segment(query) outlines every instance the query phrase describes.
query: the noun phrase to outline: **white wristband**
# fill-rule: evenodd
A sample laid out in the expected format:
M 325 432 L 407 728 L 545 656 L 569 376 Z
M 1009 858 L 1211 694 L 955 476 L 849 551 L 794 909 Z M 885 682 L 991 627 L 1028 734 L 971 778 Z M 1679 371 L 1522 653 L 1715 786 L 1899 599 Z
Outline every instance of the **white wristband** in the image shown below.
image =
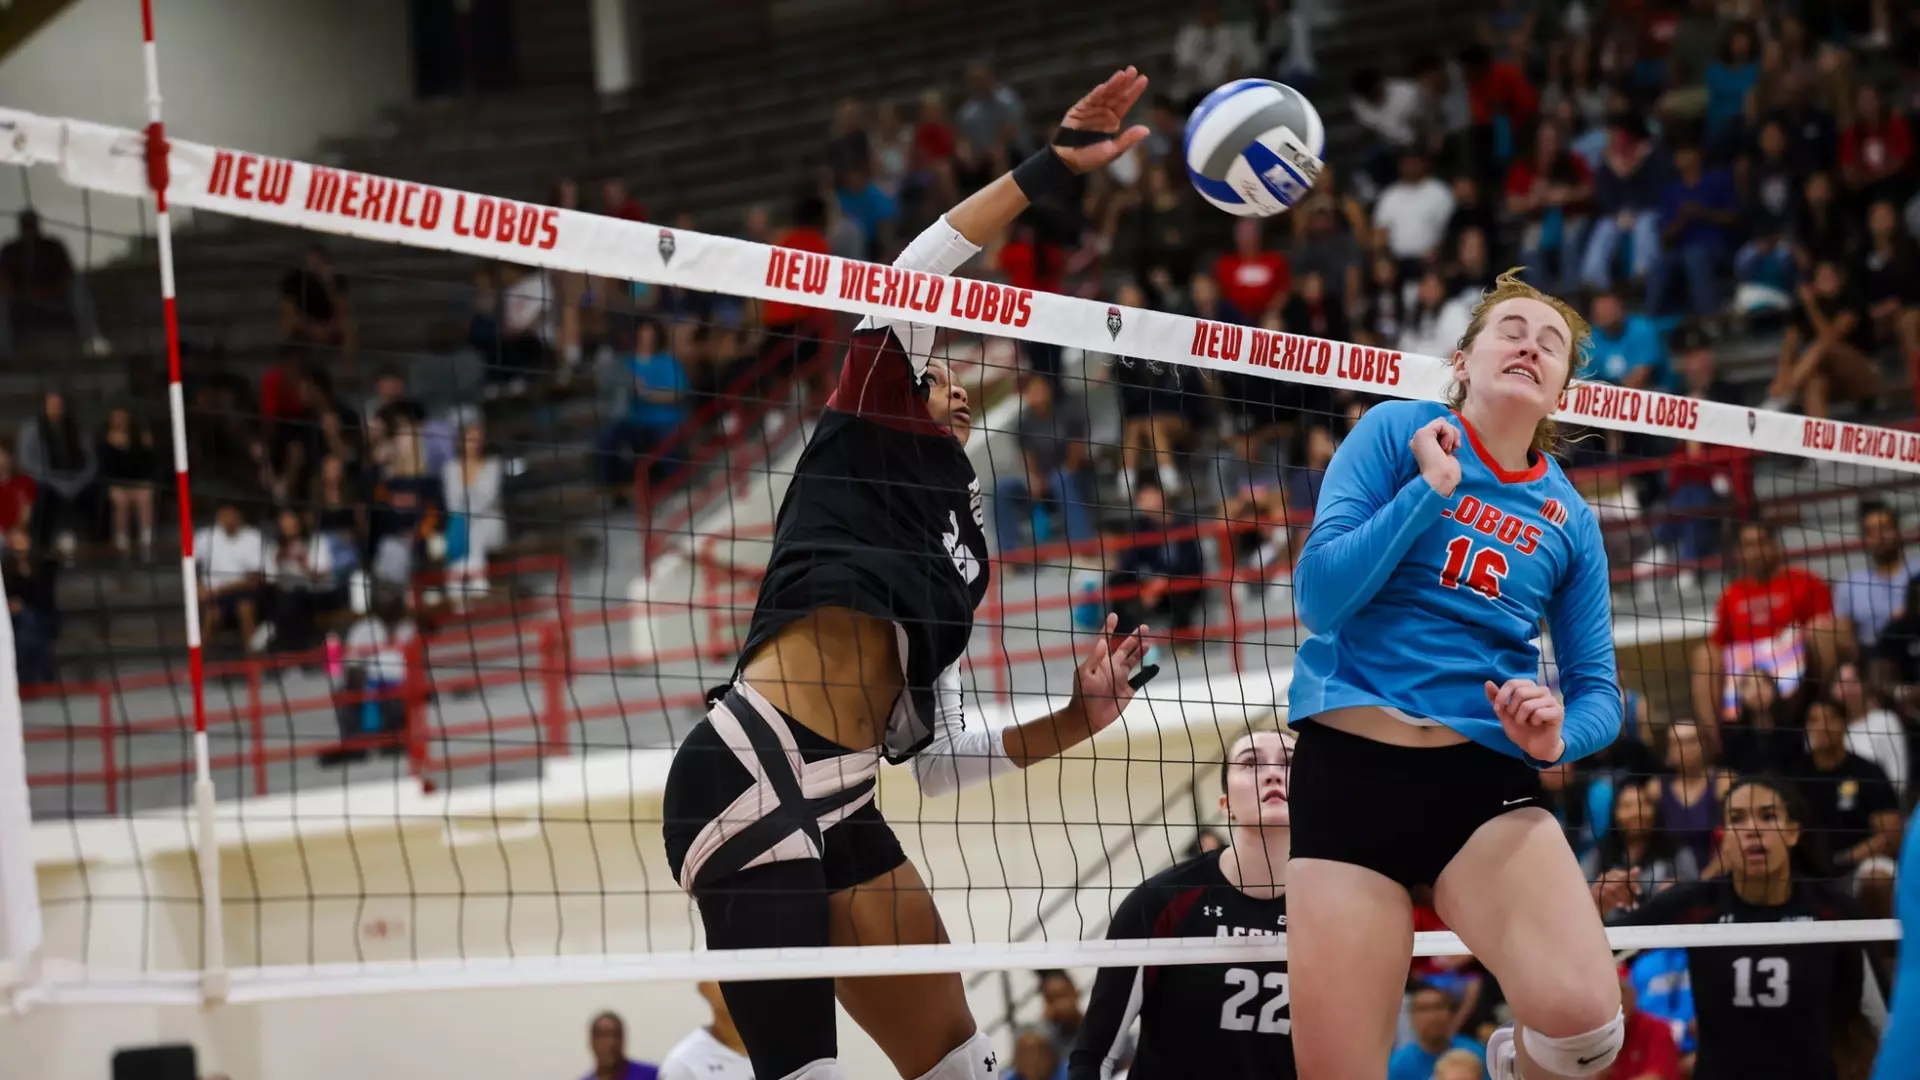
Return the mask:
M 982 250 L 951 226 L 943 214 L 940 219 L 928 226 L 904 249 L 894 263 L 897 268 L 923 271 L 943 275 L 950 274 Z

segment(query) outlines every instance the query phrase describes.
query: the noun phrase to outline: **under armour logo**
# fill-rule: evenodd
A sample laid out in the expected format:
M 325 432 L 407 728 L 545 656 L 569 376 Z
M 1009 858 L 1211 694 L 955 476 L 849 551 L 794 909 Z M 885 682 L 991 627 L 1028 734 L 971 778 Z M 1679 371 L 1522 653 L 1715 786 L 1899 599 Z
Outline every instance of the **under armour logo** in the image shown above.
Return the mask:
M 947 551 L 963 581 L 970 584 L 979 576 L 981 569 L 979 558 L 960 539 L 956 512 L 949 511 L 949 529 L 942 538 Z
M 1216 905 L 1212 906 L 1203 905 L 1203 914 L 1217 917 L 1223 915 L 1223 906 Z

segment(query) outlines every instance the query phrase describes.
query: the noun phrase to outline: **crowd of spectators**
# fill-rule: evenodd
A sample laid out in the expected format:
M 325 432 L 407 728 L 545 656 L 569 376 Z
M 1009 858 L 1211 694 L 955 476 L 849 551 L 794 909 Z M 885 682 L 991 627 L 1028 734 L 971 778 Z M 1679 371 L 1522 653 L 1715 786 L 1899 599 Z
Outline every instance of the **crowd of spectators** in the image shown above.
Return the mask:
M 1089 182 L 1076 219 L 1032 224 L 1054 273 L 1044 281 L 990 250 L 990 265 L 1010 280 L 1215 319 L 1447 356 L 1480 290 L 1509 264 L 1581 306 L 1596 327 L 1588 378 L 1758 408 L 1883 416 L 1908 405 L 1885 395 L 1919 369 L 1920 173 L 1908 124 L 1920 102 L 1919 25 L 1894 6 L 1848 5 L 1803 14 L 1755 4 L 1533 4 L 1515 0 L 1487 15 L 1471 48 L 1354 78 L 1351 106 L 1370 143 L 1351 169 L 1334 162 L 1308 201 L 1281 221 L 1226 224 L 1198 208 L 1179 170 L 1178 93 L 1150 107 L 1154 140 Z M 1622 742 L 1598 759 L 1548 774 L 1554 803 L 1594 881 L 1627 875 L 1643 894 L 1722 872 L 1714 832 L 1732 778 L 1764 771 L 1792 777 L 1806 805 L 1804 856 L 1821 876 L 1844 883 L 1870 915 L 1887 915 L 1920 722 L 1920 625 L 1911 539 L 1892 506 L 1869 498 L 1857 507 L 1865 559 L 1827 577 L 1786 548 L 1776 524 L 1727 525 L 1760 514 L 1751 459 L 1693 443 L 1606 434 L 1576 442 L 1569 465 L 1650 463 L 1578 474 L 1606 519 L 1645 519 L 1607 532 L 1618 565 L 1650 570 L 1636 592 L 1664 611 L 1669 587 L 1697 597 L 1725 551 L 1728 584 L 1672 707 L 1632 694 Z M 1166 606 L 1185 584 L 1283 568 L 1290 534 L 1312 510 L 1316 476 L 1365 400 L 1122 358 L 1063 381 L 1043 346 L 1022 356 L 1031 391 L 1010 434 L 1021 453 L 996 457 L 996 536 L 1003 552 L 1095 531 L 1134 535 L 1139 546 L 1102 564 L 1110 589 L 1153 606 L 1155 627 L 1192 625 L 1206 615 Z M 1470 960 L 1415 969 L 1394 1077 L 1473 1075 L 1498 992 Z M 1656 949 L 1622 967 L 1636 1075 L 1679 1076 L 1693 1045 L 1682 958 Z M 1279 75 L 1245 32 L 1223 36 L 1217 16 L 1202 14 L 1180 37 L 1188 97 L 1234 75 Z M 1233 567 L 1201 569 L 1211 550 L 1169 559 L 1168 520 L 1248 530 Z M 1078 471 L 1056 443 L 1086 437 L 1087 396 L 1102 379 L 1118 384 L 1122 446 L 1091 444 Z M 1624 663 L 1628 681 L 1662 678 Z
M 1917 28 L 1877 8 L 1806 14 L 1701 0 L 1684 4 L 1503 4 L 1479 23 L 1479 40 L 1450 57 L 1420 56 L 1398 73 L 1367 69 L 1352 79 L 1350 105 L 1368 141 L 1364 153 L 1328 166 L 1311 198 L 1282 220 L 1233 223 L 1202 210 L 1182 177 L 1177 119 L 1197 94 L 1229 77 L 1311 72 L 1311 16 L 1232 23 L 1207 7 L 1178 35 L 1173 92 L 1149 104 L 1150 140 L 1086 183 L 1078 206 L 1037 212 L 986 260 L 1006 280 L 1239 323 L 1446 356 L 1466 324 L 1473 301 L 1503 267 L 1524 263 L 1533 282 L 1576 300 L 1596 326 L 1588 378 L 1823 417 L 1839 407 L 1884 412 L 1884 387 L 1911 380 L 1919 362 L 1920 174 L 1907 125 L 1920 85 L 1910 58 Z M 1027 405 L 1011 433 L 1020 451 L 995 477 L 996 535 L 1003 551 L 1096 530 L 1127 532 L 1145 501 L 1168 504 L 1188 523 L 1228 521 L 1242 536 L 1236 576 L 1272 574 L 1313 500 L 1315 471 L 1365 403 L 1351 396 L 1124 359 L 1086 364 L 1084 381 L 1060 379 L 1058 350 L 1026 346 L 1023 377 L 1049 381 L 1053 393 Z M 1698 567 L 1721 552 L 1723 519 L 1751 505 L 1748 466 L 1699 444 L 1608 434 L 1575 443 L 1572 465 L 1645 458 L 1662 463 L 1593 493 L 1615 516 L 1650 519 L 1623 557 L 1674 568 L 1640 587 L 1698 589 Z M 1101 380 L 1118 384 L 1121 444 L 1068 456 L 1056 443 L 1087 436 L 1088 395 Z M 1775 348 L 1771 379 L 1739 379 L 1728 357 Z M 1286 49 L 1263 47 L 1276 27 L 1299 27 Z

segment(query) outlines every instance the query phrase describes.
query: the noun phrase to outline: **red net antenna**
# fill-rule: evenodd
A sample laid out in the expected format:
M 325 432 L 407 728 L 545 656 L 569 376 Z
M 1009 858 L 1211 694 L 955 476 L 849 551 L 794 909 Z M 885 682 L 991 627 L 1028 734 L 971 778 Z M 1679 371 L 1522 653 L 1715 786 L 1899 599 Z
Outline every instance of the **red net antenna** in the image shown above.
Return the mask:
M 181 571 L 193 717 L 195 778 L 193 787 L 202 906 L 203 992 L 209 1000 L 220 1000 L 227 994 L 221 905 L 211 899 L 219 895 L 220 852 L 215 832 L 215 792 L 211 773 L 205 704 L 204 675 L 182 375 L 169 200 L 170 170 L 159 78 L 152 0 L 142 0 L 143 58 L 149 123 L 146 132 L 146 179 L 155 201 L 155 224 L 168 372 L 168 394 L 171 443 L 174 455 L 181 546 Z

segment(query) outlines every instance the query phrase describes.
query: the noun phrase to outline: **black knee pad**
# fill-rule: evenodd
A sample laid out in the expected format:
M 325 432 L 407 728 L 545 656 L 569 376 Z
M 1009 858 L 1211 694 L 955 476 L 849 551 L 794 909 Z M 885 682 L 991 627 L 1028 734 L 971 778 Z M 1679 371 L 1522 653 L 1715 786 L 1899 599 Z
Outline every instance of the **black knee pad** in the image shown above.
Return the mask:
M 733 873 L 695 891 L 710 950 L 791 947 L 826 947 L 829 943 L 829 908 L 824 869 L 817 859 L 778 862 Z M 721 983 L 722 994 L 745 1045 L 756 1077 L 786 1077 L 814 1061 L 836 1057 L 837 1041 L 834 984 L 830 977 Z

